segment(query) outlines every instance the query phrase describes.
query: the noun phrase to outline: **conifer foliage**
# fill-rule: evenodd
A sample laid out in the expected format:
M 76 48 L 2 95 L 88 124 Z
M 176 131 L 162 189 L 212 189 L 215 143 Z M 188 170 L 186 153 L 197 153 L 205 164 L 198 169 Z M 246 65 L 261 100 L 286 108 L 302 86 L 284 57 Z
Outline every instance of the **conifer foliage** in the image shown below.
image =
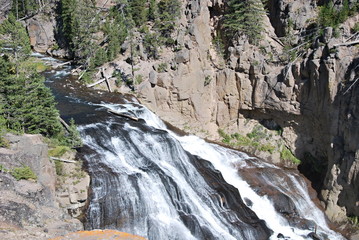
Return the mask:
M 223 27 L 224 25 L 226 35 L 228 38 L 232 38 L 242 34 L 248 37 L 250 43 L 257 45 L 262 38 L 261 34 L 264 29 L 264 24 L 263 19 L 266 14 L 262 0 L 230 0 L 228 3 L 228 8 L 225 14 Z
M 4 124 L 1 128 L 8 129 L 23 133 L 39 133 L 48 136 L 53 136 L 59 134 L 62 128 L 58 120 L 59 114 L 55 107 L 55 102 L 50 90 L 44 84 L 44 78 L 39 75 L 34 69 L 24 67 L 20 67 L 24 61 L 26 61 L 30 52 L 30 46 L 26 31 L 20 23 L 16 21 L 14 15 L 10 15 L 0 26 L 0 33 L 5 40 L 2 47 L 7 47 L 12 50 L 9 52 L 4 52 L 2 57 L 0 57 L 0 123 Z

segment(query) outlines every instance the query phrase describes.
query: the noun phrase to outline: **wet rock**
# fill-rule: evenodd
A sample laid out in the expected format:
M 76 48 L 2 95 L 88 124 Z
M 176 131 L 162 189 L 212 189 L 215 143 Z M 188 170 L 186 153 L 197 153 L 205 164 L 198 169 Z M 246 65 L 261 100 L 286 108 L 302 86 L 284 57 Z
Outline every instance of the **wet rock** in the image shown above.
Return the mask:
M 308 234 L 307 237 L 312 239 L 315 240 L 321 240 L 323 239 L 319 237 L 316 233 L 312 232 Z

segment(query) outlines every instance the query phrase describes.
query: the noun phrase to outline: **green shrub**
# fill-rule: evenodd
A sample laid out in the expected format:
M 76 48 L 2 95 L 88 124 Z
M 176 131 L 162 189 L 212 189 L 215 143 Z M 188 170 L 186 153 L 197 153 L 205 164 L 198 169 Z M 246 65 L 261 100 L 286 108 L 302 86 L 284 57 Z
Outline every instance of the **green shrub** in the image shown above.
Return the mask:
M 270 144 L 264 144 L 260 145 L 258 149 L 261 151 L 266 151 L 272 154 L 275 150 L 275 146 L 274 146 Z
M 0 164 L 0 172 L 9 172 L 9 170 L 4 167 L 4 166 Z
M 70 151 L 70 148 L 68 146 L 64 146 L 60 145 L 61 146 L 57 146 L 54 148 L 49 150 L 49 156 L 54 157 L 60 157 L 64 155 L 67 151 Z
M 139 75 L 136 75 L 135 80 L 135 84 L 139 85 L 140 84 L 143 82 L 143 77 L 140 73 Z
M 359 217 L 357 216 L 349 216 L 348 219 L 350 222 L 352 224 L 356 226 L 359 226 Z
M 281 153 L 280 151 L 280 156 L 283 160 L 287 160 L 292 162 L 296 164 L 300 164 L 302 162 L 297 158 L 293 155 L 293 154 L 288 148 L 284 147 L 283 146 Z
M 359 22 L 357 22 L 354 26 L 351 31 L 353 32 L 351 33 L 355 33 L 359 32 Z
M 212 77 L 208 75 L 206 76 L 205 77 L 204 86 L 205 86 L 209 85 L 212 80 Z
M 166 72 L 168 67 L 167 63 L 160 63 L 158 66 L 157 70 L 159 73 Z
M 259 125 L 257 125 L 253 128 L 252 132 L 248 133 L 247 136 L 247 137 L 256 141 L 258 141 L 258 140 L 266 138 L 267 135 L 264 130 L 263 126 Z
M 56 174 L 59 176 L 63 176 L 64 174 L 64 163 L 60 161 L 55 161 L 55 166 Z
M 24 167 L 20 167 L 12 169 L 11 172 L 10 172 L 13 177 L 17 180 L 25 179 L 26 180 L 30 179 L 37 180 L 37 176 L 35 174 L 31 169 L 29 166 L 22 166 Z
M 0 147 L 5 148 L 9 148 L 10 146 L 10 144 L 8 140 L 1 136 L 0 137 Z

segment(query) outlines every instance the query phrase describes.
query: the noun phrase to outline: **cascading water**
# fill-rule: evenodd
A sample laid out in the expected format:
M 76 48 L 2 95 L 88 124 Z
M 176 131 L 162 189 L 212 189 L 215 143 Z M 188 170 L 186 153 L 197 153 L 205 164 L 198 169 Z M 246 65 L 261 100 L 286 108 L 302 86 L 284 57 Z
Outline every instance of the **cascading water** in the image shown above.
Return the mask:
M 81 153 L 91 177 L 91 195 L 85 225 L 86 229 L 105 228 L 113 228 L 155 240 L 182 239 L 254 239 L 313 239 L 316 235 L 323 239 L 345 239 L 328 228 L 323 214 L 310 199 L 305 182 L 297 173 L 283 170 L 277 167 L 254 158 L 249 157 L 243 153 L 212 144 L 193 136 L 179 136 L 167 129 L 164 123 L 156 116 L 138 103 L 131 103 L 113 94 L 105 100 L 109 102 L 119 102 L 123 104 L 108 104 L 100 103 L 106 94 L 85 89 L 70 79 L 70 67 L 65 67 L 56 72 L 46 72 L 47 84 L 53 90 L 62 115 L 66 120 L 73 116 L 78 124 L 84 143 Z M 108 113 L 109 109 L 139 118 L 139 122 Z

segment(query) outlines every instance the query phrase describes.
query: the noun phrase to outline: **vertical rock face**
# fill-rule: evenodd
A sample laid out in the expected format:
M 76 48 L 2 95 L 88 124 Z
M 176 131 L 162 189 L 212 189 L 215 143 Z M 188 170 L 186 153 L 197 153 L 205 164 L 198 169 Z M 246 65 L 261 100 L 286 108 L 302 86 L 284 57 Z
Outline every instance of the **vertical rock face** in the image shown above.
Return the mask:
M 55 168 L 49 160 L 47 144 L 43 143 L 41 135 L 25 135 L 21 136 L 8 134 L 6 137 L 10 144 L 10 149 L 0 148 L 0 163 L 1 167 L 0 174 L 0 192 L 2 193 L 0 197 L 0 213 L 1 239 L 19 239 L 24 238 L 39 239 L 45 239 L 69 232 L 83 229 L 81 222 L 76 219 L 71 219 L 62 209 L 58 208 L 55 199 L 55 189 L 56 179 Z M 17 181 L 12 175 L 3 169 L 11 169 L 27 166 L 36 174 L 38 180 L 21 180 Z
M 30 43 L 34 50 L 38 52 L 44 53 L 56 43 L 54 33 L 56 23 L 54 17 L 55 16 L 51 16 L 41 15 L 40 16 L 36 16 L 27 20 L 26 19 L 27 30 L 29 34 L 30 39 Z

